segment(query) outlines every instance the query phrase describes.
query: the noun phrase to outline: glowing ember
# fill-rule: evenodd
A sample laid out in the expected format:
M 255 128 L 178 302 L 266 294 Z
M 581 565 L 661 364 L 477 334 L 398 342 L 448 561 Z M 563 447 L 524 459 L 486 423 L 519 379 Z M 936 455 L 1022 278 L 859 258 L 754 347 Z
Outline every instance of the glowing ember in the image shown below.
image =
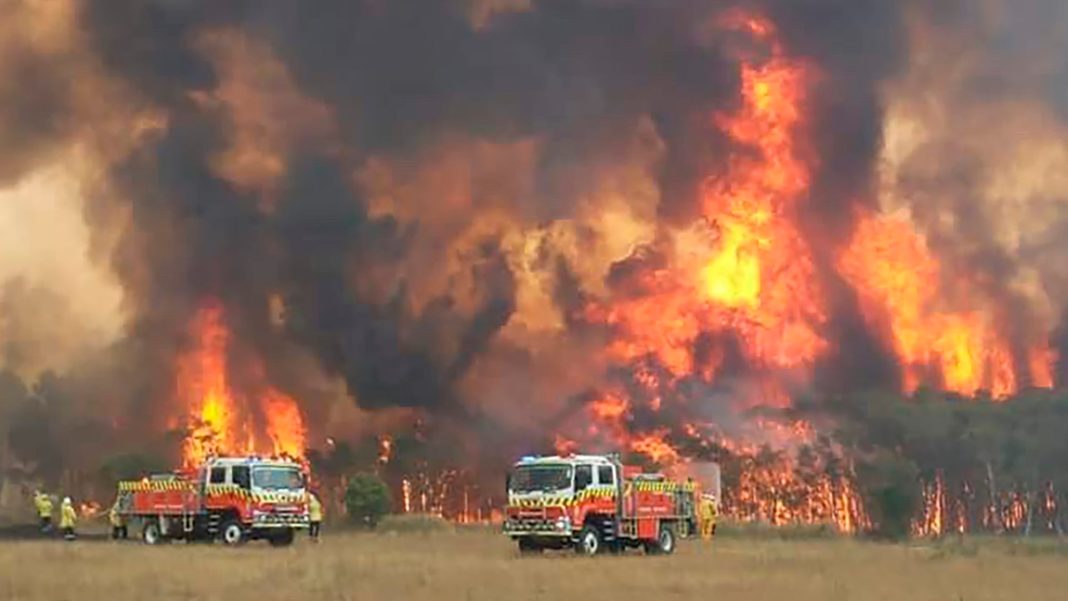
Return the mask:
M 384 435 L 379 438 L 379 450 L 378 461 L 382 464 L 388 464 L 392 456 L 393 445 L 393 441 L 391 437 L 387 435 Z
M 98 503 L 91 501 L 79 503 L 77 512 L 82 518 L 91 519 L 96 517 L 101 514 L 102 506 Z
M 411 513 L 412 509 L 412 493 L 411 480 L 406 478 L 402 482 L 402 507 L 404 513 Z

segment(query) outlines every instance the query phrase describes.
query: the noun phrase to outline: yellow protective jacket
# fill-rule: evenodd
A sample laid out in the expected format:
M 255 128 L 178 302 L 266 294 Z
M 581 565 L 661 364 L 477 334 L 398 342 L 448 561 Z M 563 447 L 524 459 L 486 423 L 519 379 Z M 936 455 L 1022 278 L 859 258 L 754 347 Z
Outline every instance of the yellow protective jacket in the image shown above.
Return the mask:
M 74 528 L 77 520 L 77 514 L 72 504 L 64 503 L 61 507 L 61 517 L 60 528 Z
M 111 507 L 109 514 L 109 521 L 112 527 L 121 527 L 124 525 L 125 521 L 124 517 L 119 513 L 118 506 L 118 502 Z
M 321 522 L 323 518 L 323 511 L 321 503 L 315 494 L 310 494 L 308 500 L 309 520 L 312 522 Z
M 700 505 L 700 519 L 704 522 L 715 523 L 718 512 L 715 503 L 709 500 L 703 500 Z
M 37 494 L 34 499 L 35 506 L 39 517 L 43 518 L 46 517 L 51 517 L 53 510 L 53 505 L 51 499 L 45 494 Z

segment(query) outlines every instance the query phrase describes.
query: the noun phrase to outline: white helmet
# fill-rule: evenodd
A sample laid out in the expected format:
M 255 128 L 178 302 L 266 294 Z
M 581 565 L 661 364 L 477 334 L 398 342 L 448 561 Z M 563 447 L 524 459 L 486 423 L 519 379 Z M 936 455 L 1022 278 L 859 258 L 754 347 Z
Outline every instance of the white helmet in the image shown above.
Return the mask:
M 70 497 L 64 497 L 63 502 L 65 504 L 70 504 L 71 502 L 71 501 Z

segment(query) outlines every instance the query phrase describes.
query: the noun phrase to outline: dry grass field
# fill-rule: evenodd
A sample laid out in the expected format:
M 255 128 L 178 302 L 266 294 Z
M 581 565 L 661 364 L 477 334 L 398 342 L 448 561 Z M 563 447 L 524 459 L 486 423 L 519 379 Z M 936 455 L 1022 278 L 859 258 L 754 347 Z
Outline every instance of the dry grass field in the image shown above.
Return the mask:
M 7 601 L 119 601 L 215 599 L 229 601 L 361 600 L 500 600 L 547 599 L 645 601 L 676 598 L 755 601 L 900 600 L 917 601 L 1062 600 L 1068 597 L 1068 555 L 1058 543 L 1026 544 L 1000 541 L 897 545 L 830 539 L 788 541 L 734 536 L 723 537 L 709 546 L 687 540 L 673 557 L 646 557 L 639 554 L 588 559 L 562 553 L 520 559 L 509 541 L 486 530 L 370 534 L 330 532 L 318 547 L 302 540 L 288 549 L 273 549 L 260 542 L 239 549 L 179 544 L 151 548 L 132 542 L 0 541 L 0 599 Z

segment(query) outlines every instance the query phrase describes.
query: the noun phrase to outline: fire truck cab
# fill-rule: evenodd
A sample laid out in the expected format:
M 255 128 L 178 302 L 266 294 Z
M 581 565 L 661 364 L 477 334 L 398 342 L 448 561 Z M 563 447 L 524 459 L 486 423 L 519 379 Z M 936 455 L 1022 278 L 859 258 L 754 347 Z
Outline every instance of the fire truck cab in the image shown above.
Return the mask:
M 152 475 L 141 480 L 120 482 L 117 502 L 120 515 L 140 522 L 144 543 L 157 544 L 169 540 L 209 541 L 217 539 L 231 546 L 255 539 L 266 539 L 273 545 L 287 545 L 293 542 L 295 531 L 309 527 L 306 476 L 301 465 L 293 461 L 252 457 L 221 457 L 210 459 L 198 467 L 167 474 Z
M 516 541 L 521 553 L 539 552 L 545 549 L 573 548 L 579 553 L 594 555 L 603 551 L 618 552 L 631 547 L 640 547 L 650 554 L 669 554 L 673 552 L 678 538 L 692 536 L 696 531 L 696 487 L 692 482 L 680 483 L 671 481 L 660 474 L 643 473 L 639 467 L 623 465 L 615 455 L 572 455 L 565 456 L 526 457 L 514 464 L 507 478 L 507 505 L 503 531 Z

